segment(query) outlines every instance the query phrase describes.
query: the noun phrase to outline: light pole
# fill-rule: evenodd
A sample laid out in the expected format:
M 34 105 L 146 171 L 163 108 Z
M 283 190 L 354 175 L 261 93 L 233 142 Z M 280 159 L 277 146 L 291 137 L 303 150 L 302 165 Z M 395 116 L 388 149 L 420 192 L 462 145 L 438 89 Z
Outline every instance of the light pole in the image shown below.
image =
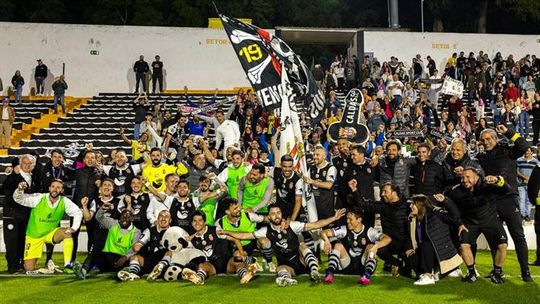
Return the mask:
M 424 0 L 420 0 L 421 4 L 421 30 L 423 34 L 424 32 Z

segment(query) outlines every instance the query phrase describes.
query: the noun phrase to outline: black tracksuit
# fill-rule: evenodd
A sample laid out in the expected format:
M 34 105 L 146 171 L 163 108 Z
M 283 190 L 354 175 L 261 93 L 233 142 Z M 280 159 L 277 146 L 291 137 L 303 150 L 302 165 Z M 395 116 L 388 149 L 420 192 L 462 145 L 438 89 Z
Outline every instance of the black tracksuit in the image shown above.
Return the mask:
M 534 221 L 534 225 L 536 237 L 536 262 L 540 262 L 540 206 L 538 202 L 540 201 L 540 167 L 536 166 L 533 170 L 529 179 L 528 184 L 528 195 L 530 202 L 536 205 L 536 208 Z
M 412 194 L 418 194 L 431 195 L 443 192 L 443 169 L 441 165 L 432 160 L 428 160 L 422 164 L 417 158 L 417 162 L 411 168 L 411 174 L 413 178 L 413 185 Z
M 513 140 L 514 146 L 505 146 L 498 144 L 491 150 L 478 155 L 477 157 L 486 175 L 502 176 L 510 188 L 508 194 L 496 195 L 497 209 L 500 219 L 505 222 L 516 247 L 516 251 L 522 272 L 528 271 L 528 249 L 522 224 L 519 208 L 517 185 L 517 166 L 516 159 L 523 155 L 528 145 L 525 139 L 512 131 L 507 131 L 505 136 L 510 139 L 514 136 L 519 136 Z
M 390 244 L 378 250 L 378 256 L 387 263 L 397 266 L 401 266 L 404 264 L 397 258 L 393 255 L 403 256 L 408 224 L 409 206 L 405 197 L 400 197 L 399 201 L 395 203 L 379 202 L 368 201 L 363 199 L 358 191 L 354 191 L 353 196 L 356 204 L 365 211 L 372 213 L 379 213 L 381 216 L 381 224 L 383 233 L 389 236 L 392 240 Z
M 3 188 L 3 192 L 5 196 L 5 204 L 3 212 L 3 226 L 4 240 L 6 248 L 6 257 L 9 273 L 14 273 L 23 267 L 23 259 L 25 242 L 26 230 L 31 209 L 18 204 L 13 200 L 13 195 L 18 186 L 24 179 L 20 174 L 12 173 L 4 180 Z M 32 181 L 28 188 L 25 189 L 24 193 L 38 193 L 40 189 L 40 169 L 36 167 L 32 173 Z

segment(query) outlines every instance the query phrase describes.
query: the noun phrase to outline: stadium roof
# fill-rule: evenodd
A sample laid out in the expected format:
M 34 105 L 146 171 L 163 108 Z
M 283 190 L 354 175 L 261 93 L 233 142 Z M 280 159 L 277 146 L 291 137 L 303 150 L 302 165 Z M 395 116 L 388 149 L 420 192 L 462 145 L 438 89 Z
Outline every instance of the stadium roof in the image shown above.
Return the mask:
M 280 38 L 289 43 L 296 44 L 316 44 L 320 43 L 329 44 L 349 44 L 351 40 L 358 31 L 408 31 L 408 29 L 373 28 L 327 28 L 305 27 L 292 27 L 278 26 L 275 33 L 279 33 Z

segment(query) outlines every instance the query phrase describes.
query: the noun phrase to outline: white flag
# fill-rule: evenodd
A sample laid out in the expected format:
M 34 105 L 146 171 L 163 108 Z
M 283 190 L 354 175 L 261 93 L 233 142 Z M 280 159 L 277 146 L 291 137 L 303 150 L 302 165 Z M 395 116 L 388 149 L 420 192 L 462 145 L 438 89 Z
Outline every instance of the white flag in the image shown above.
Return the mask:
M 282 90 L 281 114 L 280 112 L 281 123 L 280 144 L 280 155 L 290 155 L 294 160 L 293 164 L 296 171 L 300 171 L 303 175 L 308 173 L 305 155 L 304 142 L 296 105 L 292 98 L 292 91 L 287 74 L 282 68 L 281 82 Z M 309 222 L 313 222 L 318 220 L 316 206 L 312 190 L 310 185 L 304 183 L 304 187 L 303 206 L 307 213 Z
M 440 93 L 448 95 L 455 95 L 457 96 L 461 99 L 463 96 L 464 85 L 461 81 L 453 79 L 452 78 L 447 76 L 444 81 L 442 85 L 442 87 Z

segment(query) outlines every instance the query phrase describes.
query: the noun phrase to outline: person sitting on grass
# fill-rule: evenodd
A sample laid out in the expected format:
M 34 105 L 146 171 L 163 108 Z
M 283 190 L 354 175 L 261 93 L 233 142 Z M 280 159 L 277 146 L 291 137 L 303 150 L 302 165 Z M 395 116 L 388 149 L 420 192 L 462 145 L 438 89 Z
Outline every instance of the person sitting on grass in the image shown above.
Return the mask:
M 13 198 L 16 203 L 26 207 L 32 208 L 26 232 L 24 259 L 24 266 L 26 273 L 30 275 L 39 273 L 36 271 L 38 259 L 42 256 L 44 244 L 56 244 L 63 242 L 64 267 L 64 272 L 71 272 L 68 266 L 72 257 L 73 241 L 72 234 L 79 229 L 82 218 L 82 212 L 71 200 L 63 196 L 64 185 L 62 181 L 57 179 L 53 181 L 49 187 L 49 193 L 25 194 L 24 191 L 29 185 L 25 182 L 19 183 L 17 190 L 13 193 Z M 69 228 L 61 228 L 58 226 L 66 213 L 73 218 L 73 225 Z
M 83 263 L 75 262 L 73 267 L 76 277 L 80 279 L 86 279 L 88 273 L 92 265 L 98 265 L 100 272 L 117 272 L 125 267 L 129 265 L 129 259 L 136 253 L 134 249 L 140 249 L 140 246 L 134 246 L 139 242 L 141 235 L 140 231 L 132 224 L 133 215 L 129 209 L 125 209 L 121 211 L 120 216 L 118 220 L 112 218 L 110 213 L 102 207 L 96 214 L 96 220 L 109 231 L 102 252 L 92 251 Z

